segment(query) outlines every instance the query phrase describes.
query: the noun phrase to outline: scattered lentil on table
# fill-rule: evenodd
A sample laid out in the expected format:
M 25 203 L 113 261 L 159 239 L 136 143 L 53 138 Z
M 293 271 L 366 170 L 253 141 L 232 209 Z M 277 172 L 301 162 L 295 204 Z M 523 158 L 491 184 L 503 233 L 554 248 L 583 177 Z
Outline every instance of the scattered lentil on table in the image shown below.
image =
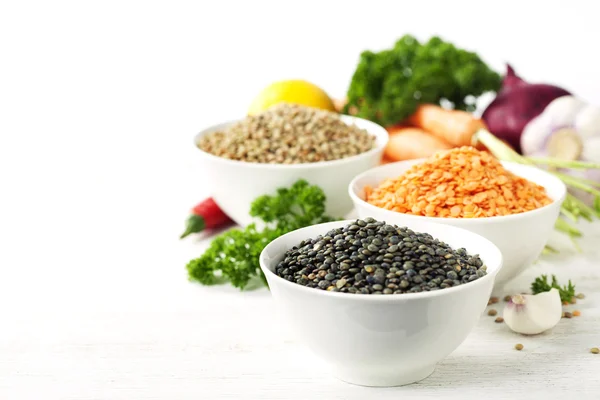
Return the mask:
M 591 348 L 590 352 L 594 354 L 598 354 L 600 353 L 600 349 L 596 347 Z
M 520 344 L 516 344 L 515 347 L 516 350 L 521 351 L 524 347 L 523 345 L 519 343 Z
M 530 211 L 544 206 L 552 202 L 543 187 L 516 175 L 505 169 L 501 163 L 489 153 L 466 146 L 436 153 L 429 159 L 413 166 L 399 177 L 386 179 L 376 188 L 365 187 L 365 198 L 367 202 L 378 207 L 402 213 L 433 217 L 472 218 L 508 215 Z
M 510 295 L 506 295 L 503 300 L 505 301 L 503 302 L 507 302 L 511 301 L 511 297 Z
M 491 316 L 496 316 L 497 314 L 497 310 L 493 309 L 491 309 L 488 311 L 488 315 Z
M 427 233 L 417 233 L 407 228 L 387 224 L 369 217 L 330 231 L 313 239 L 306 239 L 286 252 L 282 261 L 274 268 L 277 275 L 289 281 L 312 288 L 337 292 L 357 294 L 399 294 L 438 290 L 472 282 L 486 275 L 486 267 L 478 255 L 469 255 L 464 248 L 455 250 Z
M 198 147 L 205 152 L 227 159 L 258 163 L 293 164 L 336 160 L 360 154 L 373 149 L 375 142 L 375 137 L 359 127 L 345 123 L 337 113 L 309 107 L 285 103 L 280 103 L 259 114 L 250 116 L 222 130 L 207 134 L 198 141 Z
M 581 314 L 582 313 L 578 310 L 574 310 L 576 311 L 573 311 L 572 315 L 576 317 L 580 316 Z
M 497 317 L 495 320 L 496 323 L 500 323 L 504 322 L 504 321 L 503 317 Z

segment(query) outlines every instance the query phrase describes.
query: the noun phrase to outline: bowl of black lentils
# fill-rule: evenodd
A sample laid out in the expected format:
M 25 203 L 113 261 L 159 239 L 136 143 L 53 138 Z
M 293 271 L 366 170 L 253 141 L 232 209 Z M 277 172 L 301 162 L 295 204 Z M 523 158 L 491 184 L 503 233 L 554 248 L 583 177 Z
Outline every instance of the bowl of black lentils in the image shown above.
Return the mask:
M 416 382 L 429 377 L 438 362 L 457 348 L 466 338 L 485 309 L 497 274 L 502 265 L 502 255 L 495 245 L 483 237 L 461 228 L 430 222 L 412 222 L 407 226 L 397 226 L 370 218 L 320 224 L 297 230 L 277 238 L 266 247 L 260 257 L 260 263 L 279 311 L 291 325 L 293 331 L 316 355 L 329 363 L 334 376 L 346 382 L 367 386 L 397 386 Z
M 195 144 L 198 150 L 203 181 L 208 181 L 213 190 L 212 196 L 222 210 L 240 225 L 245 226 L 253 221 L 249 214 L 250 204 L 261 195 L 274 194 L 278 188 L 290 186 L 301 178 L 323 189 L 326 196 L 326 215 L 343 216 L 353 210 L 353 202 L 347 194 L 347 186 L 355 176 L 378 165 L 388 140 L 387 130 L 371 121 L 314 108 L 283 103 L 274 106 L 261 113 L 207 128 L 195 136 Z

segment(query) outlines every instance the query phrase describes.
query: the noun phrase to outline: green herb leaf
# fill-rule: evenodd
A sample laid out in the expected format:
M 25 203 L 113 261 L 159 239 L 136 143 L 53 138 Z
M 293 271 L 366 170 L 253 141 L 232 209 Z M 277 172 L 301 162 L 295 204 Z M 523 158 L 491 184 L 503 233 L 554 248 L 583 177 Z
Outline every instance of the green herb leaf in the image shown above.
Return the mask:
M 309 225 L 332 221 L 332 218 L 324 215 L 326 197 L 322 190 L 316 186 L 311 186 L 306 180 L 299 180 L 289 188 L 278 188 L 276 196 L 265 195 L 258 198 L 252 203 L 250 213 L 251 216 L 260 218 L 278 230 L 287 232 Z
M 535 279 L 531 285 L 531 289 L 534 294 L 550 291 L 553 287 L 559 291 L 560 297 L 562 302 L 570 302 L 575 296 L 575 287 L 570 280 L 569 280 L 567 285 L 561 287 L 558 283 L 555 275 L 553 275 L 550 283 L 549 284 L 547 275 L 542 275 Z
M 397 41 L 392 49 L 376 52 L 366 51 L 362 53 L 347 93 L 348 102 L 343 112 L 349 113 L 352 109 L 354 115 L 385 125 L 391 125 L 401 122 L 414 113 L 419 104 L 428 103 L 438 104 L 444 100 L 451 102 L 455 109 L 471 111 L 475 110 L 475 103 L 469 100 L 472 96 L 476 97 L 486 92 L 499 90 L 501 83 L 500 75 L 488 67 L 477 54 L 456 47 L 438 37 L 433 37 L 425 43 L 420 43 L 414 36 L 406 35 Z
M 324 215 L 326 198 L 323 192 L 319 187 L 310 185 L 304 180 L 299 180 L 289 188 L 280 188 L 274 196 L 267 195 L 259 197 L 252 203 L 250 215 L 259 218 L 267 224 L 265 228 L 259 231 L 254 223 L 243 229 L 232 229 L 216 237 L 202 256 L 190 261 L 187 265 L 189 279 L 205 285 L 221 284 L 228 281 L 234 286 L 244 290 L 253 278 L 260 278 L 259 282 L 266 285 L 266 281 L 259 264 L 259 256 L 263 249 L 274 239 L 286 233 L 299 228 L 315 224 L 332 221 L 331 217 Z

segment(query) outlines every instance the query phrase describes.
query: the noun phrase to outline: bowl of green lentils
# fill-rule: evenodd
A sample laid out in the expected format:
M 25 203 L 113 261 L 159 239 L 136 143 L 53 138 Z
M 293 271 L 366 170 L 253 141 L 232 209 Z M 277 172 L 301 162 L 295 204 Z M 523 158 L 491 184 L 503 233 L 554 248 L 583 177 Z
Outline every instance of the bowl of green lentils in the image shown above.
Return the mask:
M 212 196 L 221 209 L 240 225 L 244 226 L 254 222 L 249 214 L 251 201 L 262 195 L 275 193 L 277 188 L 290 186 L 300 178 L 322 188 L 326 196 L 326 214 L 341 218 L 353 210 L 353 204 L 347 193 L 347 186 L 355 176 L 378 165 L 388 140 L 387 130 L 370 121 L 314 108 L 283 103 L 274 106 L 259 114 L 206 128 L 195 137 L 195 145 L 199 149 L 204 183 L 208 180 L 213 191 Z
M 297 230 L 277 238 L 264 249 L 260 257 L 260 263 L 279 312 L 302 342 L 317 356 L 325 360 L 331 367 L 334 376 L 346 382 L 366 386 L 397 386 L 413 383 L 426 378 L 433 372 L 437 363 L 457 348 L 467 337 L 486 307 L 496 276 L 502 265 L 502 253 L 493 243 L 479 235 L 460 228 L 437 223 L 415 221 L 406 226 L 393 225 L 370 218 L 320 224 Z

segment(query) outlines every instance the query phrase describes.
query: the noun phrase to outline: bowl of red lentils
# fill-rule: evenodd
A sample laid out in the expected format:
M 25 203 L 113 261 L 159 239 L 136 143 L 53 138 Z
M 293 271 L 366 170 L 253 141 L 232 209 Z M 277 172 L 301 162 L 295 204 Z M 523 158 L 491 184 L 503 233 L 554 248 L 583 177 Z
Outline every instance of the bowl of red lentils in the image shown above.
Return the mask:
M 466 146 L 438 153 L 428 159 L 411 160 L 388 164 L 374 168 L 357 176 L 349 185 L 349 193 L 360 218 L 369 217 L 386 220 L 395 224 L 405 224 L 412 221 L 425 220 L 461 227 L 487 238 L 501 250 L 505 265 L 496 278 L 496 288 L 518 275 L 539 257 L 549 238 L 559 214 L 561 205 L 566 195 L 566 186 L 557 178 L 547 172 L 535 167 L 497 160 L 490 153 Z
M 342 218 L 352 210 L 353 204 L 347 193 L 347 186 L 355 176 L 379 164 L 388 138 L 387 130 L 371 121 L 314 108 L 283 103 L 274 106 L 261 113 L 210 127 L 199 133 L 194 140 L 199 151 L 203 182 L 209 181 L 213 191 L 212 196 L 221 209 L 240 225 L 245 226 L 253 221 L 249 214 L 251 202 L 261 195 L 274 194 L 278 188 L 290 186 L 300 178 L 322 188 L 326 196 L 326 214 Z

